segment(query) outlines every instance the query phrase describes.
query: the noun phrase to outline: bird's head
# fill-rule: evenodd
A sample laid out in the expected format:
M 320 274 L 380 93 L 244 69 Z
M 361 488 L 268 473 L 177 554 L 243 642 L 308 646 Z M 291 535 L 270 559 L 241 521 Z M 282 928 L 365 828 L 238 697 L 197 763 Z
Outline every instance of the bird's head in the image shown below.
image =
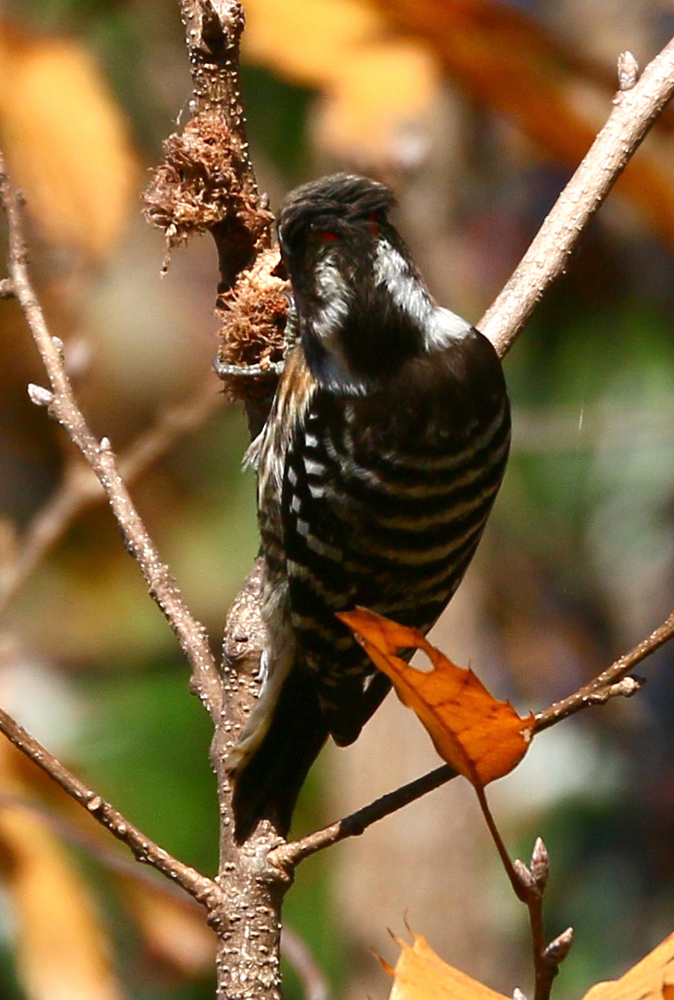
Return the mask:
M 329 257 L 345 267 L 356 261 L 363 267 L 363 255 L 367 258 L 373 256 L 377 241 L 395 231 L 388 220 L 388 212 L 396 204 L 392 192 L 384 185 L 364 177 L 340 173 L 304 184 L 290 193 L 282 205 L 278 218 L 278 233 L 282 254 L 294 286 L 302 286 L 305 279 L 322 259 Z
M 339 391 L 358 392 L 400 366 L 405 359 L 421 350 L 422 328 L 431 302 L 407 248 L 387 216 L 396 201 L 388 187 L 364 177 L 338 173 L 298 187 L 286 199 L 278 216 L 278 231 L 282 255 L 290 277 L 299 333 L 308 363 L 321 383 Z

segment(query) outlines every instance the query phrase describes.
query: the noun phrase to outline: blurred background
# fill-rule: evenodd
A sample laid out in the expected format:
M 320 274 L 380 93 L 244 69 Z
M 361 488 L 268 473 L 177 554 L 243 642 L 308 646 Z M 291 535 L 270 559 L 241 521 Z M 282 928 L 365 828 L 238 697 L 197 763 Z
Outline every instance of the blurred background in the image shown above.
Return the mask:
M 33 276 L 92 428 L 123 456 L 137 504 L 193 611 L 219 646 L 226 610 L 251 565 L 257 546 L 252 475 L 239 470 L 247 436 L 243 415 L 223 399 L 214 375 L 216 258 L 207 238 L 175 252 L 162 280 L 163 238 L 142 220 L 140 196 L 166 136 L 184 121 L 191 89 L 177 4 L 158 0 L 5 0 L 0 9 L 0 138 L 13 177 L 29 201 Z M 399 223 L 438 299 L 475 322 L 494 299 L 612 106 L 618 53 L 630 49 L 643 67 L 674 33 L 674 3 L 656 0 L 248 0 L 244 88 L 255 167 L 274 208 L 294 184 L 334 169 L 361 170 L 394 185 L 400 199 Z M 515 415 L 510 467 L 479 555 L 433 639 L 459 663 L 470 664 L 494 691 L 528 712 L 571 692 L 657 626 L 673 608 L 674 531 L 674 112 L 669 111 L 638 153 L 571 263 L 505 362 Z M 11 300 L 0 308 L 0 703 L 156 841 L 208 874 L 216 872 L 217 816 L 214 781 L 208 765 L 209 720 L 187 689 L 187 665 L 105 508 L 58 427 L 27 400 L 26 383 L 46 381 L 21 316 Z M 557 997 L 578 997 L 597 980 L 618 976 L 674 926 L 674 648 L 665 648 L 641 668 L 649 683 L 638 698 L 589 712 L 540 736 L 523 765 L 489 792 L 510 852 L 527 860 L 536 835 L 543 835 L 553 858 L 546 919 L 550 938 L 573 924 L 577 940 L 556 986 Z M 5 1000 L 197 1000 L 213 996 L 212 937 L 188 904 L 130 862 L 122 850 L 3 742 L 0 746 L 0 996 Z M 527 922 L 506 883 L 468 785 L 455 783 L 303 866 L 285 907 L 289 927 L 312 951 L 333 997 L 385 997 L 391 987 L 371 948 L 393 963 L 405 919 L 448 961 L 509 996 L 515 986 L 532 995 Z M 301 800 L 294 831 L 307 832 L 437 765 L 429 740 L 410 714 L 391 697 L 353 749 L 325 752 Z M 287 997 L 303 996 L 296 972 L 286 967 Z

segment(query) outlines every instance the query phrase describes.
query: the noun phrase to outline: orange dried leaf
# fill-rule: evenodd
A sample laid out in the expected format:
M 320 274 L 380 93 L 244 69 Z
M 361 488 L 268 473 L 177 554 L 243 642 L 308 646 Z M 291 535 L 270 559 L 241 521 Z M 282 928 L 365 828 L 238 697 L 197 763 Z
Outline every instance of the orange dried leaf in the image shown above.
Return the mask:
M 413 933 L 414 941 L 413 946 L 400 939 L 396 939 L 402 950 L 394 970 L 394 983 L 391 990 L 389 1000 L 464 1000 L 506 1000 L 503 996 L 442 961 L 422 936 Z
M 674 934 L 671 934 L 642 960 L 634 966 L 618 980 L 599 983 L 592 987 L 585 996 L 583 1000 L 671 1000 L 674 996 Z
M 415 712 L 427 730 L 440 756 L 477 786 L 483 786 L 511 771 L 525 754 L 531 739 L 533 715 L 521 719 L 509 703 L 495 700 L 472 671 L 458 667 L 428 642 L 417 630 L 405 627 L 365 609 L 337 616 L 350 627 L 377 667 L 389 676 L 401 701 Z M 397 655 L 402 649 L 419 649 L 427 654 L 433 665 L 433 671 L 426 673 L 411 667 Z

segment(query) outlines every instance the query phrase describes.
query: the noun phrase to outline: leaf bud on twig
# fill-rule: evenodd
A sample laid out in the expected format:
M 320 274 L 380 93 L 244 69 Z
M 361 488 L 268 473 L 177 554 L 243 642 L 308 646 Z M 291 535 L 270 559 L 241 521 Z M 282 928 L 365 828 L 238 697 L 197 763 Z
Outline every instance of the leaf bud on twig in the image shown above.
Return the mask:
M 548 851 L 541 837 L 538 837 L 535 842 L 530 863 L 530 869 L 533 877 L 537 885 L 541 891 L 545 888 L 549 877 L 550 868 Z
M 523 889 L 528 892 L 534 892 L 539 893 L 539 889 L 531 870 L 519 859 L 515 859 L 513 863 L 513 868 L 520 883 Z
M 633 89 L 637 82 L 639 77 L 639 68 L 638 63 L 634 55 L 629 51 L 625 51 L 619 55 L 617 64 L 619 91 L 625 91 Z
M 32 403 L 38 406 L 50 406 L 53 401 L 54 397 L 53 393 L 48 389 L 42 386 L 37 385 L 33 383 L 29 383 L 27 387 L 27 392 Z
M 567 957 L 573 943 L 574 935 L 573 928 L 569 927 L 551 942 L 545 949 L 543 955 L 543 959 L 549 965 L 557 967 Z

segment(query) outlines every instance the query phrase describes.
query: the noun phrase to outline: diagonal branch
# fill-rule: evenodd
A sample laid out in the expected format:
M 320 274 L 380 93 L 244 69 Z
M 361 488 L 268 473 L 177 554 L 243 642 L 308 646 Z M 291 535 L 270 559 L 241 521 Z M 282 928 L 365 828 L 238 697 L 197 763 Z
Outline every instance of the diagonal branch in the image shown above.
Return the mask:
M 176 859 L 146 836 L 100 796 L 90 789 L 9 715 L 0 709 L 0 731 L 24 754 L 28 757 L 118 839 L 128 846 L 138 861 L 148 864 L 179 885 L 210 912 L 221 902 L 222 893 L 217 883 Z
M 137 561 L 149 586 L 150 593 L 174 630 L 192 667 L 192 686 L 215 719 L 218 715 L 221 701 L 221 682 L 204 627 L 192 617 L 168 568 L 161 560 L 121 477 L 108 438 L 98 440 L 89 428 L 75 399 L 65 367 L 60 342 L 51 336 L 30 279 L 27 266 L 28 256 L 23 230 L 20 197 L 10 184 L 3 157 L 0 153 L 0 197 L 7 216 L 9 241 L 9 273 L 13 292 L 21 307 L 45 366 L 52 390 L 30 385 L 29 393 L 33 402 L 47 407 L 50 415 L 59 421 L 98 477 L 121 529 L 126 547 Z
M 620 657 L 603 672 L 574 694 L 558 702 L 535 716 L 534 732 L 538 733 L 567 717 L 590 706 L 604 703 L 614 696 L 629 696 L 635 693 L 641 685 L 638 680 L 627 676 L 634 667 L 674 637 L 674 611 L 659 627 L 632 649 Z
M 619 80 L 622 87 L 614 98 L 614 109 L 585 157 L 553 207 L 517 268 L 495 301 L 477 325 L 494 344 L 501 357 L 508 352 L 547 287 L 562 274 L 587 225 L 599 208 L 652 125 L 674 93 L 674 38 L 649 64 L 634 86 L 631 77 L 620 72 L 624 56 L 619 61 Z
M 269 854 L 269 863 L 287 872 L 292 872 L 299 863 L 319 851 L 349 837 L 361 835 L 369 826 L 413 802 L 457 776 L 457 772 L 449 764 L 444 764 L 423 776 L 383 796 L 346 817 L 297 841 L 283 844 Z

